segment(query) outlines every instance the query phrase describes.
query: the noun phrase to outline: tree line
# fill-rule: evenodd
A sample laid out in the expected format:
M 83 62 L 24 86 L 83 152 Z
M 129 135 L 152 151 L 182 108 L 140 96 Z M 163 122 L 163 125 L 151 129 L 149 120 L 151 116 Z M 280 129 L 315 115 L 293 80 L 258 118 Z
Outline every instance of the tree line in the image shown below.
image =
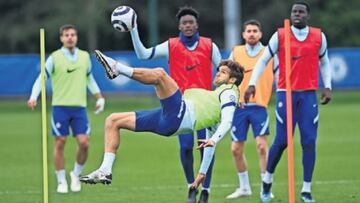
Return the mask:
M 4 54 L 23 53 L 39 53 L 39 28 L 45 28 L 46 36 L 46 49 L 48 53 L 62 45 L 59 41 L 59 27 L 64 24 L 69 23 L 75 24 L 79 31 L 79 47 L 90 51 L 94 49 L 109 50 L 133 50 L 130 33 L 119 33 L 112 28 L 110 21 L 110 15 L 113 9 L 121 4 L 130 6 L 135 9 L 138 15 L 138 21 L 140 36 L 145 46 L 150 46 L 148 42 L 148 29 L 149 21 L 148 0 L 124 0 L 120 2 L 115 0 L 65 0 L 61 1 L 55 0 L 13 0 L 9 1 L 0 0 L 0 14 L 1 18 L 0 25 L 0 53 Z M 360 1 L 356 0 L 339 1 L 335 0 L 308 0 L 311 8 L 309 24 L 322 28 L 326 35 L 329 47 L 360 47 L 360 15 L 357 10 L 360 6 Z M 178 23 L 175 15 L 180 6 L 191 5 L 200 12 L 199 26 L 200 34 L 212 38 L 220 48 L 224 47 L 223 1 L 219 0 L 156 0 L 158 15 L 158 43 L 165 41 L 170 37 L 178 35 Z M 282 24 L 284 18 L 289 18 L 292 1 L 282 0 L 240 0 L 241 4 L 240 16 L 243 21 L 254 18 L 262 22 L 263 32 L 262 42 L 266 44 L 271 36 Z

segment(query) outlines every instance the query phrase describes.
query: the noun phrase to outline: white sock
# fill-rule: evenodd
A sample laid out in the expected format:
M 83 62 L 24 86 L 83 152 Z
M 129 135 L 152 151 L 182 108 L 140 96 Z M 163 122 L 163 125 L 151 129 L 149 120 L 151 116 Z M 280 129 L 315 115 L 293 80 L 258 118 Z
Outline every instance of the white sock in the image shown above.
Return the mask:
M 262 173 L 260 174 L 261 178 L 261 182 L 262 182 L 265 176 L 265 173 Z
M 301 192 L 309 192 L 310 194 L 311 190 L 311 182 L 305 182 L 304 180 L 303 185 Z
M 66 170 L 63 169 L 55 171 L 57 178 L 58 185 L 60 183 L 62 183 L 66 182 L 66 178 L 65 171 Z
M 115 160 L 115 156 L 117 156 L 113 153 L 109 152 L 105 152 L 104 155 L 103 161 L 99 169 L 103 172 L 107 174 L 113 173 L 112 172 L 112 167 Z
M 134 69 L 131 67 L 125 65 L 119 62 L 117 62 L 115 68 L 118 73 L 130 78 L 132 77 Z
M 250 188 L 249 181 L 248 172 L 246 171 L 244 172 L 239 172 L 238 175 L 240 184 L 240 188 L 244 189 L 248 189 Z
M 85 165 L 81 165 L 76 162 L 75 161 L 74 167 L 72 172 L 73 172 L 75 176 L 80 176 L 81 172 L 82 174 L 83 166 Z
M 262 181 L 268 184 L 272 183 L 273 181 L 273 175 L 267 171 L 266 170 L 264 177 Z
M 210 188 L 204 188 L 203 186 L 202 190 L 206 190 L 209 194 L 210 192 Z

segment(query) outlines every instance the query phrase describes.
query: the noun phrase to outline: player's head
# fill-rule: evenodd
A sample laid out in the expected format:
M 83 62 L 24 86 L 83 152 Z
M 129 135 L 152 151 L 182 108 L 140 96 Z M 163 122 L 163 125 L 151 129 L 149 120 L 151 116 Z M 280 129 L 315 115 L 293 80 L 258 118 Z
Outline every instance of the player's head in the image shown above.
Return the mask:
M 197 32 L 198 28 L 198 22 L 197 22 L 199 15 L 197 11 L 193 8 L 188 6 L 183 6 L 185 7 L 181 7 L 176 15 L 177 19 L 178 19 L 179 23 L 178 27 L 181 32 L 187 37 L 191 37 Z
M 234 84 L 238 87 L 240 85 L 243 79 L 244 69 L 238 62 L 230 60 L 222 60 L 219 65 L 217 69 L 218 71 L 214 79 L 214 83 L 217 87 L 223 84 Z
M 305 27 L 307 26 L 307 22 L 310 17 L 310 8 L 308 4 L 304 2 L 297 2 L 292 5 L 291 15 L 291 19 L 292 25 L 296 26 L 295 27 L 300 29 Z
M 261 27 L 261 25 L 259 21 L 252 19 L 247 21 L 243 24 L 243 28 L 242 37 L 244 38 L 246 43 L 252 46 L 256 45 L 258 43 L 262 36 Z
M 77 30 L 75 26 L 71 24 L 66 24 L 62 26 L 61 26 L 59 30 L 60 37 L 60 41 L 62 42 L 64 47 L 69 49 L 73 49 L 76 46 L 78 38 L 77 37 Z

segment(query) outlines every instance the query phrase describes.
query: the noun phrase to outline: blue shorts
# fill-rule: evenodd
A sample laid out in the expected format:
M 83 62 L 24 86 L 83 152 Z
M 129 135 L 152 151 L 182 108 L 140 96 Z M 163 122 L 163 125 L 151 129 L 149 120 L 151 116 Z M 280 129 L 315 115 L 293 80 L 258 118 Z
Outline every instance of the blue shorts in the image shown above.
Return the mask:
M 295 129 L 296 123 L 299 127 L 299 130 L 301 138 L 301 143 L 315 143 L 317 138 L 318 120 L 319 116 L 316 93 L 315 91 L 308 91 L 294 92 L 293 90 L 292 95 L 293 131 Z M 276 133 L 274 141 L 274 144 L 286 145 L 287 141 L 287 135 L 286 112 L 286 92 L 277 92 L 276 115 Z
M 243 108 L 236 108 L 234 115 L 231 132 L 230 134 L 231 134 L 232 141 L 238 141 L 242 142 L 247 140 L 247 135 L 248 129 L 250 125 L 252 126 L 253 134 L 254 137 L 259 136 L 265 135 L 269 135 L 269 117 L 267 113 L 267 111 L 265 107 L 259 106 L 253 105 L 255 106 L 246 106 Z
M 73 135 L 74 136 L 81 134 L 84 134 L 89 135 L 90 133 L 90 126 L 88 120 L 86 109 L 85 107 L 78 107 L 58 106 L 53 106 L 52 109 L 52 118 L 51 122 L 53 135 L 56 136 L 66 136 L 70 134 L 69 131 L 69 127 L 71 127 Z
M 186 107 L 184 102 L 182 98 L 180 90 L 174 93 L 174 94 L 167 98 L 160 100 L 161 108 L 140 111 L 136 111 L 136 121 L 135 132 L 152 132 L 160 135 L 167 136 L 173 135 L 178 129 L 184 116 Z

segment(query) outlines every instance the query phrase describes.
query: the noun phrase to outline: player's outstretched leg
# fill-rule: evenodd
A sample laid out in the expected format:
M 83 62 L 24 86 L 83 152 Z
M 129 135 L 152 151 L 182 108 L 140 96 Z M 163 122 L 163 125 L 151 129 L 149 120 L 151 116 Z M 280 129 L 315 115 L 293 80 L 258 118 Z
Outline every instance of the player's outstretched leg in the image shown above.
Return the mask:
M 176 82 L 165 72 L 163 68 L 156 68 L 152 69 L 146 68 L 133 68 L 125 65 L 105 55 L 98 50 L 95 50 L 95 55 L 98 60 L 103 66 L 106 72 L 107 76 L 111 79 L 115 78 L 120 74 L 144 84 L 150 85 L 154 85 L 156 88 L 156 92 L 160 100 L 161 99 L 167 98 L 175 93 L 178 89 Z

